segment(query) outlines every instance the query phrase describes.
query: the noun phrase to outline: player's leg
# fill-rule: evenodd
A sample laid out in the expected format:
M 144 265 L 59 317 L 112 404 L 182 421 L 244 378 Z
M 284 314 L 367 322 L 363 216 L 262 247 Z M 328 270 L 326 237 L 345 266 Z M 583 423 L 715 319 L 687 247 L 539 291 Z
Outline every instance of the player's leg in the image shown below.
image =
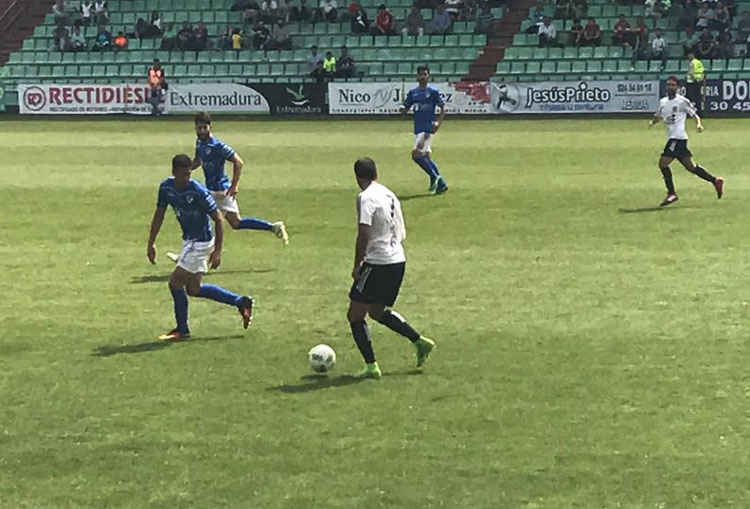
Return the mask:
M 188 323 L 188 301 L 185 287 L 190 274 L 181 267 L 176 267 L 169 279 L 169 288 L 173 299 L 176 324 L 175 328 L 169 332 L 160 336 L 159 339 L 166 341 L 177 341 L 188 338 L 190 334 Z
M 284 244 L 288 244 L 288 236 L 285 226 L 283 222 L 276 222 L 272 223 L 262 219 L 253 217 L 243 218 L 240 216 L 238 204 L 235 198 L 228 196 L 221 192 L 212 192 L 217 205 L 232 228 L 236 230 L 241 229 L 245 229 L 267 231 L 274 233 Z
M 723 179 L 712 175 L 703 167 L 694 163 L 692 159 L 692 154 L 688 151 L 686 155 L 680 159 L 680 163 L 684 166 L 686 170 L 692 173 L 702 179 L 713 184 L 714 187 L 717 194 L 717 198 L 721 198 L 723 194 Z
M 357 296 L 350 296 L 350 301 L 347 316 L 354 341 L 365 362 L 365 367 L 359 375 L 360 377 L 377 379 L 381 377 L 381 372 L 376 361 L 370 337 L 369 328 L 365 319 L 369 308 L 369 304 L 362 302 L 356 301 Z
M 208 284 L 202 284 L 202 275 L 207 272 L 209 256 L 213 249 L 213 242 L 193 242 L 190 250 L 181 254 L 177 269 L 181 269 L 189 275 L 183 278 L 188 296 L 204 298 L 235 307 L 243 318 L 243 327 L 247 329 L 252 319 L 253 299 L 249 296 L 242 296 L 216 285 Z
M 435 347 L 434 341 L 419 334 L 400 314 L 384 305 L 378 304 L 372 304 L 369 309 L 369 316 L 398 334 L 408 339 L 415 347 L 417 351 L 417 367 L 421 366 Z
M 432 152 L 431 147 L 431 143 L 434 138 L 434 134 L 427 134 L 421 149 L 428 164 L 432 170 L 432 173 L 435 177 L 434 181 L 431 179 L 429 191 L 434 194 L 441 194 L 447 191 L 448 187 L 443 178 L 440 174 L 437 166 L 431 156 Z
M 420 133 L 415 135 L 415 141 L 412 153 L 412 159 L 428 176 L 430 180 L 429 192 L 434 193 L 439 176 L 430 164 L 429 157 L 429 152 L 425 149 L 428 146 L 430 135 L 429 133 Z

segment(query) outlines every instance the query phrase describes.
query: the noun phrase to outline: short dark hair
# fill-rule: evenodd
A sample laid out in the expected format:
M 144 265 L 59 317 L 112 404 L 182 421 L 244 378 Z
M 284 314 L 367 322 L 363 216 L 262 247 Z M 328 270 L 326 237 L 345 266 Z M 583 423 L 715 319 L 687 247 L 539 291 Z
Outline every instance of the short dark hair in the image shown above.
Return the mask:
M 430 74 L 430 70 L 428 65 L 422 64 L 417 67 L 417 73 L 419 73 L 423 71 L 425 71 Z
M 188 155 L 184 154 L 178 154 L 173 157 L 172 162 L 172 169 L 173 171 L 179 168 L 190 167 L 192 164 L 192 160 Z
M 160 59 L 156 58 L 154 58 L 153 62 L 156 63 L 160 63 Z
M 674 81 L 675 83 L 679 85 L 679 81 L 677 77 L 673 75 L 671 75 L 666 79 L 665 83 L 670 81 Z
M 375 162 L 369 157 L 365 157 L 357 160 L 354 165 L 354 171 L 356 176 L 361 179 L 366 180 L 372 181 L 377 179 L 377 170 Z
M 194 122 L 196 125 L 200 123 L 203 124 L 210 125 L 211 123 L 211 117 L 209 113 L 207 112 L 200 112 L 196 114 L 194 118 Z

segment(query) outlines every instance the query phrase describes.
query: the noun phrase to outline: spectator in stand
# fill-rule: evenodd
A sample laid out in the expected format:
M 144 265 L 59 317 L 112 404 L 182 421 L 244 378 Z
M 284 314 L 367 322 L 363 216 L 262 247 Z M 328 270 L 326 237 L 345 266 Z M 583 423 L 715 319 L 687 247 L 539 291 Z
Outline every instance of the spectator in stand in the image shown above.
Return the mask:
M 231 7 L 230 6 L 230 11 L 233 12 L 239 11 L 241 12 L 245 10 L 246 6 L 246 0 L 233 0 L 233 3 Z
M 66 7 L 63 0 L 56 0 L 53 6 L 54 22 L 57 24 L 69 25 L 71 20 L 70 21 L 70 17 L 66 11 Z
M 108 32 L 103 24 L 99 24 L 97 30 L 97 34 L 95 38 L 95 41 L 91 49 L 93 51 L 105 51 L 111 49 L 111 41 L 112 37 L 110 32 Z
M 738 35 L 737 39 L 742 43 L 749 42 L 750 38 L 750 11 L 744 10 L 738 24 Z
M 291 35 L 281 19 L 279 19 L 273 27 L 270 40 L 267 46 L 269 49 L 280 50 L 288 50 L 292 49 Z
M 381 35 L 395 35 L 394 24 L 394 18 L 393 16 L 384 4 L 380 4 L 375 20 L 375 24 L 372 30 L 372 34 L 376 36 Z
M 311 48 L 311 55 L 307 58 L 308 68 L 308 74 L 310 74 L 316 70 L 318 66 L 318 64 L 322 64 L 323 59 L 322 55 L 318 53 L 318 48 L 315 44 Z
M 661 65 L 660 70 L 664 71 L 668 57 L 668 48 L 667 43 L 663 36 L 663 32 L 660 28 L 656 28 L 655 32 L 655 36 L 651 43 L 651 59 L 656 59 L 661 60 Z
M 277 3 L 279 4 L 278 10 L 276 15 L 276 19 L 281 20 L 285 27 L 290 21 L 292 8 L 290 0 L 281 0 Z
M 613 28 L 613 44 L 617 46 L 632 46 L 632 38 L 631 27 L 622 13 Z
M 348 54 L 348 48 L 345 46 L 341 46 L 341 53 L 340 57 L 336 61 L 336 76 L 342 78 L 353 78 L 355 69 L 355 64 L 352 58 Z
M 731 32 L 727 30 L 719 34 L 716 46 L 714 52 L 714 58 L 718 58 L 722 59 L 727 58 L 732 58 L 734 55 L 734 42 L 732 38 Z
M 587 12 L 587 5 L 586 0 L 575 0 L 574 5 L 574 10 L 573 17 L 575 18 L 582 19 L 586 16 Z
M 711 59 L 713 56 L 715 46 L 715 42 L 708 29 L 704 29 L 699 39 L 699 42 L 696 48 L 695 56 L 697 56 L 699 60 Z
M 336 68 L 336 60 L 331 51 L 328 51 L 323 61 L 323 67 L 326 78 L 330 79 L 335 76 Z
M 177 35 L 177 45 L 180 50 L 185 51 L 193 50 L 194 47 L 195 37 L 193 29 L 189 23 L 185 21 L 182 28 Z
M 315 12 L 313 19 L 314 24 L 322 20 L 330 22 L 337 22 L 337 4 L 336 0 L 321 0 L 319 7 Z
M 493 22 L 494 21 L 490 6 L 488 3 L 485 3 L 476 18 L 475 33 L 480 34 L 485 34 L 489 35 L 490 33 Z
M 645 15 L 652 18 L 657 19 L 665 16 L 671 5 L 671 0 L 645 0 Z
M 443 4 L 439 4 L 433 14 L 432 25 L 432 33 L 436 35 L 444 35 L 450 33 L 452 29 L 452 21 L 445 9 Z
M 545 17 L 544 21 L 542 25 L 539 29 L 539 47 L 552 46 L 557 46 L 557 32 L 555 27 L 550 17 Z
M 291 20 L 298 22 L 309 21 L 311 18 L 311 13 L 309 9 L 306 4 L 306 0 L 300 0 L 300 7 L 292 7 L 291 12 Z
M 163 50 L 172 50 L 177 49 L 177 34 L 174 28 L 173 24 L 165 24 L 164 28 L 164 32 L 162 34 L 162 40 L 160 48 Z
M 451 17 L 453 21 L 457 21 L 461 12 L 463 7 L 462 4 L 462 0 L 444 0 L 446 11 Z
M 317 63 L 315 68 L 309 73 L 310 77 L 314 78 L 316 82 L 320 83 L 324 82 L 326 77 L 325 72 L 323 65 L 323 61 L 322 60 Z
M 245 8 L 243 12 L 243 21 L 246 26 L 255 24 L 260 17 L 260 7 L 255 0 L 246 0 L 245 4 Z
M 362 6 L 358 4 L 356 13 L 351 20 L 351 29 L 352 33 L 358 34 L 369 33 L 369 21 L 367 15 Z
M 416 5 L 412 5 L 410 12 L 406 15 L 405 25 L 402 31 L 402 35 L 420 36 L 424 34 L 424 21 L 420 11 Z
M 80 4 L 81 20 L 81 24 L 85 26 L 89 26 L 91 24 L 92 20 L 93 0 L 83 0 Z
M 253 28 L 252 37 L 253 45 L 254 49 L 259 50 L 267 50 L 266 46 L 270 39 L 270 31 L 264 24 L 263 20 L 259 20 L 255 27 Z
M 730 14 L 728 10 L 722 2 L 718 2 L 714 10 L 714 14 L 713 29 L 717 31 L 722 32 L 729 29 L 731 24 L 731 19 Z
M 232 32 L 232 37 L 231 35 L 232 42 L 231 49 L 235 51 L 240 51 L 242 48 L 242 37 L 238 28 L 234 28 Z
M 545 16 L 544 11 L 544 6 L 542 2 L 538 2 L 536 6 L 530 10 L 530 18 L 531 22 L 530 26 L 526 29 L 525 33 L 530 34 L 538 34 L 539 30 L 542 25 L 544 21 Z
M 696 31 L 702 32 L 703 29 L 710 28 L 713 21 L 713 11 L 709 8 L 709 4 L 706 2 L 704 2 L 699 9 L 697 13 L 697 19 L 695 25 Z
M 54 49 L 61 51 L 65 50 L 68 44 L 69 33 L 67 29 L 62 22 L 58 22 L 56 27 L 53 31 L 53 43 Z
M 160 15 L 157 11 L 152 11 L 151 16 L 150 23 L 149 21 L 148 37 L 157 37 L 161 36 L 162 30 L 162 23 Z
M 97 25 L 109 23 L 109 14 L 105 0 L 95 0 L 94 5 L 94 13 Z
M 122 31 L 119 31 L 117 35 L 112 40 L 112 48 L 116 51 L 127 49 L 128 44 L 128 40 Z
M 649 38 L 649 30 L 644 21 L 643 17 L 639 16 L 636 19 L 636 23 L 634 27 L 631 28 L 631 32 L 633 35 L 635 44 L 634 47 L 634 53 L 640 51 L 640 50 L 644 51 L 648 48 Z
M 589 18 L 587 23 L 584 28 L 583 41 L 584 45 L 596 46 L 600 45 L 601 41 L 601 32 L 600 28 L 596 23 L 594 18 Z
M 584 29 L 581 24 L 580 19 L 577 18 L 573 20 L 573 24 L 569 30 L 567 44 L 573 46 L 578 46 L 582 45 L 583 41 L 583 37 Z
M 263 0 L 260 5 L 260 16 L 262 20 L 266 23 L 274 23 L 274 18 L 278 10 L 278 5 L 276 0 Z
M 682 31 L 689 25 L 692 29 L 695 25 L 695 17 L 698 9 L 693 7 L 693 0 L 678 0 L 678 2 L 674 4 L 673 11 L 673 17 L 678 18 L 677 27 L 676 27 L 678 31 Z
M 699 41 L 699 36 L 692 27 L 687 27 L 685 30 L 685 40 L 683 44 L 684 55 L 687 55 L 688 52 L 695 52 Z
M 573 0 L 556 0 L 555 7 L 554 17 L 558 19 L 568 19 L 574 17 L 574 5 Z
M 208 44 L 208 34 L 207 29 L 205 25 L 200 19 L 194 32 L 194 50 L 199 51 L 205 50 Z
M 347 12 L 348 12 L 350 18 L 355 15 L 357 11 L 359 6 L 359 2 L 356 0 L 351 0 L 347 8 Z
M 86 51 L 87 47 L 85 38 L 81 31 L 80 26 L 75 26 L 73 30 L 73 34 L 70 36 L 70 40 L 68 50 L 77 52 L 82 51 Z
M 159 59 L 154 59 L 153 65 L 148 70 L 147 77 L 147 81 L 150 91 L 149 102 L 152 106 L 152 115 L 155 116 L 160 114 L 159 105 L 161 103 L 163 95 L 167 88 L 164 72 L 161 66 Z

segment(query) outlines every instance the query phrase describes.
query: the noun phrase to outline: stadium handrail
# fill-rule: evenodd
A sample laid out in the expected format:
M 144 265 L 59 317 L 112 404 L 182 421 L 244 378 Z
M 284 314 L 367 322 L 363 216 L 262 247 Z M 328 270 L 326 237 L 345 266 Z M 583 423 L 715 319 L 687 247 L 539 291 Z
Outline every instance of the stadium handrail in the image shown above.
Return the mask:
M 4 34 L 16 20 L 20 15 L 23 9 L 16 9 L 12 19 L 8 19 L 13 13 L 14 9 L 20 5 L 19 0 L 14 0 L 3 12 L 0 16 L 0 32 L 1 30 Z

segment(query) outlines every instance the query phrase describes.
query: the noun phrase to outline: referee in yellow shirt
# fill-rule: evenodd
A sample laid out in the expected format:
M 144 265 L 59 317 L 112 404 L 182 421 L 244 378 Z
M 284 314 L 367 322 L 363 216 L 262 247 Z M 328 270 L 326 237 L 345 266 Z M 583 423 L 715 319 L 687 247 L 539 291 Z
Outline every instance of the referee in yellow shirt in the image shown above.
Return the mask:
M 686 97 L 693 103 L 696 110 L 699 115 L 703 112 L 704 100 L 703 102 L 705 87 L 705 71 L 704 66 L 700 60 L 695 56 L 694 52 L 690 51 L 687 55 L 688 63 L 688 70 L 686 80 Z

